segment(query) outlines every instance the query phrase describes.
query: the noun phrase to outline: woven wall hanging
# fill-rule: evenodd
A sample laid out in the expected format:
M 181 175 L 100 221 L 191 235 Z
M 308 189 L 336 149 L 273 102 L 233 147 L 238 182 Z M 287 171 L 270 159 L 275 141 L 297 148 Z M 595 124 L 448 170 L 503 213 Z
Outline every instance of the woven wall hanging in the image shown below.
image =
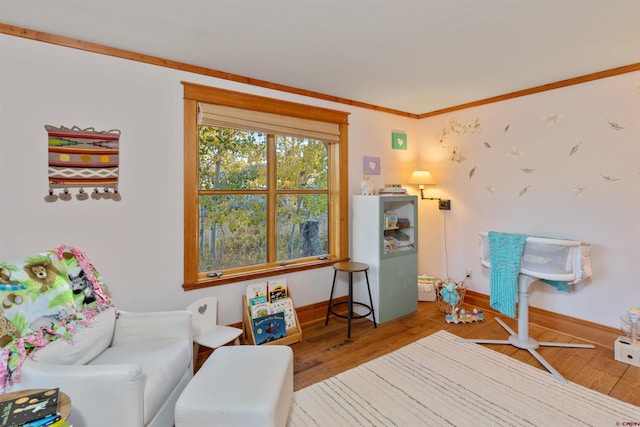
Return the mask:
M 96 131 L 92 128 L 81 129 L 76 126 L 70 128 L 45 125 L 48 135 L 48 171 L 49 193 L 45 198 L 45 202 L 54 202 L 60 199 L 66 201 L 73 199 L 69 189 L 78 189 L 76 200 L 87 200 L 89 196 L 85 189 L 94 187 L 90 197 L 95 200 L 102 199 L 121 200 L 121 196 L 118 190 L 119 139 L 121 134 L 120 130 Z M 54 189 L 63 189 L 58 195 L 54 194 Z

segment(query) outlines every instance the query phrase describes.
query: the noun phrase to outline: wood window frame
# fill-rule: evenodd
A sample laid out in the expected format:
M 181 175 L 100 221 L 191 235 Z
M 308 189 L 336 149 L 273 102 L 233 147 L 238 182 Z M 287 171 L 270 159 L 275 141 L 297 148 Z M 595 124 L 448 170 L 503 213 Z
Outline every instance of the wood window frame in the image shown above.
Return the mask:
M 350 113 L 297 103 L 186 82 L 182 82 L 184 89 L 184 269 L 183 289 L 190 290 L 307 270 L 329 266 L 336 262 L 348 259 L 349 232 L 348 223 L 348 117 Z M 218 277 L 208 277 L 206 273 L 200 273 L 198 265 L 199 212 L 198 139 L 198 102 L 223 105 L 251 110 L 333 123 L 339 125 L 340 137 L 339 143 L 328 145 L 329 164 L 338 169 L 329 173 L 329 205 L 328 209 L 329 225 L 329 254 L 327 259 L 306 259 L 283 265 L 279 263 L 265 264 L 258 269 L 253 268 L 239 269 L 230 274 L 224 274 Z

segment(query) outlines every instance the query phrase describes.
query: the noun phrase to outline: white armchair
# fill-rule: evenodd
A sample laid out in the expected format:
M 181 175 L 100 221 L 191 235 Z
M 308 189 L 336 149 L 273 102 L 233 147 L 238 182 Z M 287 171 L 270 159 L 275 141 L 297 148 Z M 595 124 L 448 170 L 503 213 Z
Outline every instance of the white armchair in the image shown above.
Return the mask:
M 94 358 L 85 364 L 60 364 L 60 349 L 51 344 L 70 345 L 63 340 L 55 341 L 43 349 L 50 353 L 36 352 L 37 357 L 26 359 L 21 372 L 22 378 L 10 391 L 33 388 L 59 388 L 70 397 L 72 406 L 69 422 L 75 427 L 152 426 L 173 426 L 175 402 L 193 375 L 192 354 L 191 316 L 188 311 L 141 313 L 122 312 L 114 322 L 112 338 L 106 347 Z M 85 347 L 88 340 L 94 353 L 96 337 L 86 338 L 90 335 L 103 334 L 110 321 L 106 316 L 101 316 L 96 325 L 82 330 L 74 336 L 75 347 Z
M 58 388 L 71 398 L 70 423 L 75 427 L 173 427 L 175 403 L 193 375 L 192 315 L 187 310 L 149 313 L 119 312 L 105 292 L 98 272 L 81 250 L 64 246 L 52 250 L 0 264 L 0 388 L 6 392 L 36 388 Z

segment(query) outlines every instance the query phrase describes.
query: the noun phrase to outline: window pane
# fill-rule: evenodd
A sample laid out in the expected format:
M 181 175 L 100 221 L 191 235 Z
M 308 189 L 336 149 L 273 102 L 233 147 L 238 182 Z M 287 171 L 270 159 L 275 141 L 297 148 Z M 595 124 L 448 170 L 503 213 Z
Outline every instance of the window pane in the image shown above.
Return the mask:
M 267 259 L 267 249 L 266 245 L 267 229 L 266 223 L 267 217 L 266 207 L 267 203 L 266 196 L 262 195 L 216 195 L 214 196 L 199 196 L 199 202 L 200 215 L 199 220 L 199 272 L 204 272 L 229 268 L 265 263 Z
M 277 173 L 277 187 L 279 190 L 286 189 L 311 189 L 326 190 L 328 185 L 327 183 L 328 169 L 328 154 L 326 142 L 289 137 L 276 136 Z
M 313 195 L 281 195 L 277 197 L 277 224 L 276 228 L 277 238 L 277 260 L 281 261 L 324 254 L 328 253 L 328 196 L 324 194 Z
M 266 158 L 267 143 L 266 134 L 251 132 L 207 126 L 199 126 L 199 189 L 204 190 L 253 190 L 266 188 Z

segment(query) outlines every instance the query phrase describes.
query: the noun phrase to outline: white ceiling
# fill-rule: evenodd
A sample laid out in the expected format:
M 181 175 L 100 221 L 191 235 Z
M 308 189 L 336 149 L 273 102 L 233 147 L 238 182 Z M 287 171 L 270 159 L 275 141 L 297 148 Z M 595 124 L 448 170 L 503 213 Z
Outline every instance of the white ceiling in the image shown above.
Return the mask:
M 8 24 L 140 53 L 405 112 L 419 114 L 579 76 L 640 62 L 640 0 L 0 0 L 0 23 Z

